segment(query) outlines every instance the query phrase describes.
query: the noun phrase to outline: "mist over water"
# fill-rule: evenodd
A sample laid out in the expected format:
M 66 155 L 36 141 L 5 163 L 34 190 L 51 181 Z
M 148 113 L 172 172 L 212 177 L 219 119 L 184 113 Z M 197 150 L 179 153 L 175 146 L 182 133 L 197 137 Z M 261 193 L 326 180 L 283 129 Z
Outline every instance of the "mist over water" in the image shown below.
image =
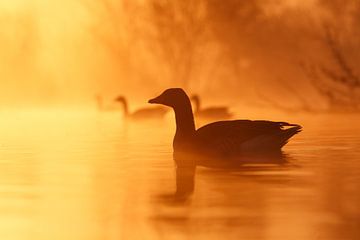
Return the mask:
M 214 1 L 176 1 L 172 3 L 164 1 L 119 1 L 105 0 L 91 1 L 83 0 L 73 1 L 67 0 L 55 3 L 42 0 L 26 1 L 0 1 L 2 28 L 0 38 L 1 59 L 0 84 L 1 106 L 41 106 L 91 105 L 95 95 L 100 94 L 109 100 L 119 94 L 125 94 L 135 106 L 144 103 L 147 98 L 158 93 L 165 88 L 176 86 L 184 87 L 188 92 L 201 94 L 208 102 L 222 100 L 232 104 L 231 100 L 247 104 L 296 109 L 337 109 L 337 102 L 348 105 L 350 100 L 341 98 L 354 94 L 358 97 L 358 86 L 349 91 L 348 82 L 342 83 L 330 76 L 335 76 L 350 79 L 335 56 L 328 36 L 335 41 L 335 49 L 345 57 L 346 63 L 355 75 L 359 75 L 357 62 L 359 56 L 354 50 L 358 48 L 357 12 L 359 8 L 357 2 L 344 4 L 336 1 L 319 0 L 315 1 L 255 1 L 249 3 L 233 0 L 221 4 Z M 336 103 L 327 94 L 328 90 L 334 92 L 346 92 L 335 99 Z M 326 71 L 329 67 L 333 72 Z
M 324 0 L 249 1 L 235 0 L 160 1 L 72 0 L 53 1 L 41 0 L 0 0 L 0 239 L 13 240 L 72 239 L 76 240 L 131 239 L 300 239 L 354 240 L 360 238 L 360 136 L 359 113 L 360 108 L 359 31 L 360 1 Z M 285 146 L 283 161 L 261 164 L 248 164 L 237 169 L 218 169 L 199 167 L 194 171 L 178 173 L 174 164 L 172 142 L 176 127 L 173 112 L 168 112 L 164 118 L 153 121 L 131 121 L 131 114 L 143 107 L 148 107 L 147 101 L 169 87 L 183 87 L 189 95 L 199 94 L 202 107 L 226 107 L 235 119 L 266 119 L 300 124 L 305 129 Z M 128 104 L 129 116 L 125 114 L 123 104 L 113 101 L 122 95 Z M 188 191 L 192 187 L 187 178 L 195 179 L 194 192 Z M 195 123 L 197 128 L 211 121 L 200 120 Z M 179 188 L 187 193 L 180 197 L 174 194 Z
M 204 239 L 224 237 L 228 239 L 311 239 L 315 238 L 330 239 L 355 239 L 359 236 L 360 212 L 359 203 L 359 169 L 360 146 L 358 117 L 318 117 L 316 122 L 311 116 L 307 121 L 301 120 L 306 130 L 295 137 L 284 149 L 288 163 L 245 167 L 241 169 L 229 171 L 197 167 L 194 192 L 187 200 L 178 202 L 171 198 L 175 191 L 175 171 L 171 143 L 174 131 L 173 117 L 158 123 L 135 123 L 122 121 L 118 113 L 98 114 L 94 112 L 38 112 L 18 112 L 12 119 L 1 113 L 0 162 L 1 175 L 0 180 L 0 238 L 9 240 L 26 239 L 176 239 L 190 238 Z

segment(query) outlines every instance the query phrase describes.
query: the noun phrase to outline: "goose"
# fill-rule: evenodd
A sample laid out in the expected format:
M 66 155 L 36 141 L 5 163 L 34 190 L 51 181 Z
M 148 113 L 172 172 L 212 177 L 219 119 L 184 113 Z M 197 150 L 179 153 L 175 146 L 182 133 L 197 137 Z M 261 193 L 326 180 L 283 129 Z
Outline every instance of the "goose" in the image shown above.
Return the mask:
M 118 111 L 120 107 L 112 105 L 108 104 L 109 103 L 104 104 L 104 100 L 102 96 L 103 95 L 98 94 L 96 96 L 95 94 L 95 99 L 97 107 L 97 110 L 100 112 L 109 112 Z
M 126 118 L 130 118 L 134 120 L 141 120 L 150 119 L 163 118 L 167 112 L 168 110 L 165 108 L 161 106 L 157 107 L 145 108 L 141 108 L 131 113 L 129 111 L 128 104 L 125 97 L 123 96 L 118 96 L 115 100 L 115 101 L 120 103 L 123 105 L 124 113 L 124 114 Z
M 190 99 L 182 88 L 171 88 L 166 90 L 159 96 L 147 101 L 152 104 L 161 104 L 173 108 L 175 113 L 176 127 L 176 132 L 173 141 L 173 156 L 177 167 L 184 167 L 194 165 L 201 165 L 210 167 L 214 165 L 219 166 L 242 162 L 250 157 L 259 155 L 264 156 L 281 153 L 281 149 L 288 141 L 292 136 L 298 133 L 303 129 L 299 124 L 292 124 L 285 122 L 275 122 L 264 120 L 231 120 L 214 122 L 204 126 L 196 130 Z
M 192 95 L 190 99 L 194 104 L 194 113 L 195 117 L 205 119 L 228 119 L 232 117 L 232 113 L 230 113 L 227 107 L 223 106 L 201 108 L 201 104 L 200 99 L 198 95 Z
M 97 107 L 97 108 L 99 111 L 103 110 L 103 101 L 102 96 L 98 94 L 99 95 L 95 95 L 95 99 Z

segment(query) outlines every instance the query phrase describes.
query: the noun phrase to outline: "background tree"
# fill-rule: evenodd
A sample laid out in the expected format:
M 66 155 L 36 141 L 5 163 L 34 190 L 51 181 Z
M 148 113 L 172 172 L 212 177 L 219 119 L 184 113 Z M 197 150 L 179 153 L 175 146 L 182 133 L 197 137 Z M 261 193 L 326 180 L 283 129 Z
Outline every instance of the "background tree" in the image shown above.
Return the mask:
M 360 32 L 357 26 L 360 22 L 360 1 L 355 2 L 329 1 L 325 0 L 321 2 L 321 7 L 326 13 L 321 20 L 321 25 L 317 39 L 321 48 L 317 48 L 317 53 L 323 58 L 315 58 L 309 54 L 307 61 L 303 61 L 300 66 L 313 87 L 326 103 L 326 109 L 322 109 L 329 112 L 351 112 L 360 110 L 360 88 L 359 67 L 360 53 L 355 50 L 360 48 Z M 311 102 L 294 89 L 287 87 L 301 103 L 299 107 L 290 110 L 321 111 L 317 106 L 311 106 Z M 277 104 L 277 108 L 285 107 Z
M 97 17 L 92 32 L 96 41 L 106 48 L 115 61 L 118 71 L 119 83 L 111 81 L 110 88 L 134 86 L 146 85 L 153 89 L 174 86 L 180 86 L 194 92 L 205 92 L 215 98 L 219 88 L 227 89 L 227 94 L 254 102 L 258 102 L 286 110 L 294 109 L 308 111 L 319 111 L 325 108 L 330 111 L 358 109 L 358 67 L 355 63 L 360 59 L 356 50 L 359 46 L 359 31 L 356 27 L 359 23 L 359 1 L 346 2 L 323 0 L 311 5 L 314 14 L 309 13 L 309 8 L 292 8 L 280 1 L 272 0 L 256 1 L 229 0 L 221 2 L 213 0 L 173 0 L 124 1 L 106 0 L 93 1 L 92 11 Z M 313 105 L 320 97 L 323 106 Z
M 186 0 L 182 1 L 158 0 L 151 0 L 147 2 L 149 10 L 148 12 L 150 27 L 153 31 L 149 42 L 154 45 L 153 52 L 167 68 L 170 81 L 174 84 L 187 88 L 189 87 L 190 82 L 195 82 L 199 80 L 199 72 L 203 66 L 207 52 L 207 45 L 210 41 L 206 20 L 206 10 L 205 1 L 201 0 Z
M 354 1 L 348 2 L 323 0 L 324 7 L 332 17 L 325 20 L 324 25 L 323 43 L 327 51 L 328 61 L 315 64 L 315 66 L 306 69 L 308 74 L 313 80 L 314 86 L 318 91 L 327 101 L 329 110 L 334 111 L 360 111 L 360 70 L 358 62 L 360 61 L 360 53 L 356 50 L 360 48 L 360 32 L 359 28 L 360 20 L 360 1 Z
M 142 5 L 136 1 L 125 1 L 105 0 L 89 1 L 85 0 L 86 6 L 94 20 L 90 28 L 90 32 L 95 45 L 109 57 L 109 63 L 113 67 L 109 68 L 110 74 L 104 76 L 106 77 L 98 80 L 99 88 L 113 94 L 123 91 L 128 91 L 133 92 L 138 91 L 138 86 L 146 84 L 153 85 L 154 78 L 151 76 L 149 63 L 153 62 L 147 58 L 149 55 L 144 47 L 144 31 L 143 26 L 144 14 L 144 10 Z
M 135 81 L 134 85 L 147 82 L 160 87 L 178 86 L 186 88 L 203 88 L 206 81 L 215 69 L 217 54 L 216 48 L 206 21 L 206 1 L 200 0 L 171 1 L 167 0 L 150 0 L 142 3 L 123 1 L 101 0 L 95 2 L 87 2 L 88 8 L 98 19 L 91 29 L 96 41 L 105 47 L 115 60 L 120 69 L 120 78 L 125 77 Z
M 0 36 L 0 77 L 1 81 L 0 96 L 1 101 L 10 105 L 21 105 L 30 104 L 31 101 L 37 102 L 41 102 L 42 98 L 46 96 L 50 102 L 54 93 L 54 85 L 41 77 L 38 60 L 39 56 L 39 48 L 41 43 L 39 39 L 38 23 L 30 6 L 15 13 L 5 12 L 0 12 L 0 22 L 1 27 Z

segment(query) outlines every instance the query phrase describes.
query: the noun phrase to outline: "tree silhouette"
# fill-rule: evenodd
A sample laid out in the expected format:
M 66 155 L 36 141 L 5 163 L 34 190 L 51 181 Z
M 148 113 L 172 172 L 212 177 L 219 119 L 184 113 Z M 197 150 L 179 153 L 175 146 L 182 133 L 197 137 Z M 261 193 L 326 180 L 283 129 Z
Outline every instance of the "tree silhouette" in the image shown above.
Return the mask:
M 360 71 L 358 63 L 360 59 L 360 53 L 355 50 L 360 48 L 360 31 L 358 27 L 360 23 L 360 2 L 344 3 L 341 1 L 333 1 L 323 0 L 324 5 L 336 18 L 336 22 L 332 19 L 324 24 L 324 32 L 322 40 L 324 46 L 327 51 L 328 60 L 326 63 L 322 62 L 312 63 L 302 65 L 305 72 L 312 81 L 313 85 L 321 96 L 327 101 L 329 111 L 360 111 Z
M 154 54 L 159 57 L 161 62 L 165 63 L 169 70 L 171 81 L 176 84 L 186 88 L 189 87 L 190 82 L 195 81 L 194 75 L 206 54 L 206 45 L 210 40 L 209 34 L 206 21 L 206 9 L 205 1 L 201 0 L 177 0 L 173 1 L 167 0 L 160 1 L 156 0 L 151 0 L 147 2 L 149 9 L 149 22 L 153 30 L 153 34 L 150 40 L 154 47 L 153 50 Z

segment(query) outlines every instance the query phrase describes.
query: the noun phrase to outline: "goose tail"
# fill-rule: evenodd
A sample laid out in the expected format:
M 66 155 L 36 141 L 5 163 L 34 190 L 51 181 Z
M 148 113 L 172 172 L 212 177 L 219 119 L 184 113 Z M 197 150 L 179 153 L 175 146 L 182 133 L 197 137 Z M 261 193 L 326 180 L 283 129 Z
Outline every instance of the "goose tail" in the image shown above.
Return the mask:
M 283 129 L 282 137 L 281 146 L 280 148 L 287 144 L 290 138 L 302 131 L 302 126 L 301 126 L 297 124 L 288 124 L 284 126 L 289 126 L 291 127 L 284 130 Z

